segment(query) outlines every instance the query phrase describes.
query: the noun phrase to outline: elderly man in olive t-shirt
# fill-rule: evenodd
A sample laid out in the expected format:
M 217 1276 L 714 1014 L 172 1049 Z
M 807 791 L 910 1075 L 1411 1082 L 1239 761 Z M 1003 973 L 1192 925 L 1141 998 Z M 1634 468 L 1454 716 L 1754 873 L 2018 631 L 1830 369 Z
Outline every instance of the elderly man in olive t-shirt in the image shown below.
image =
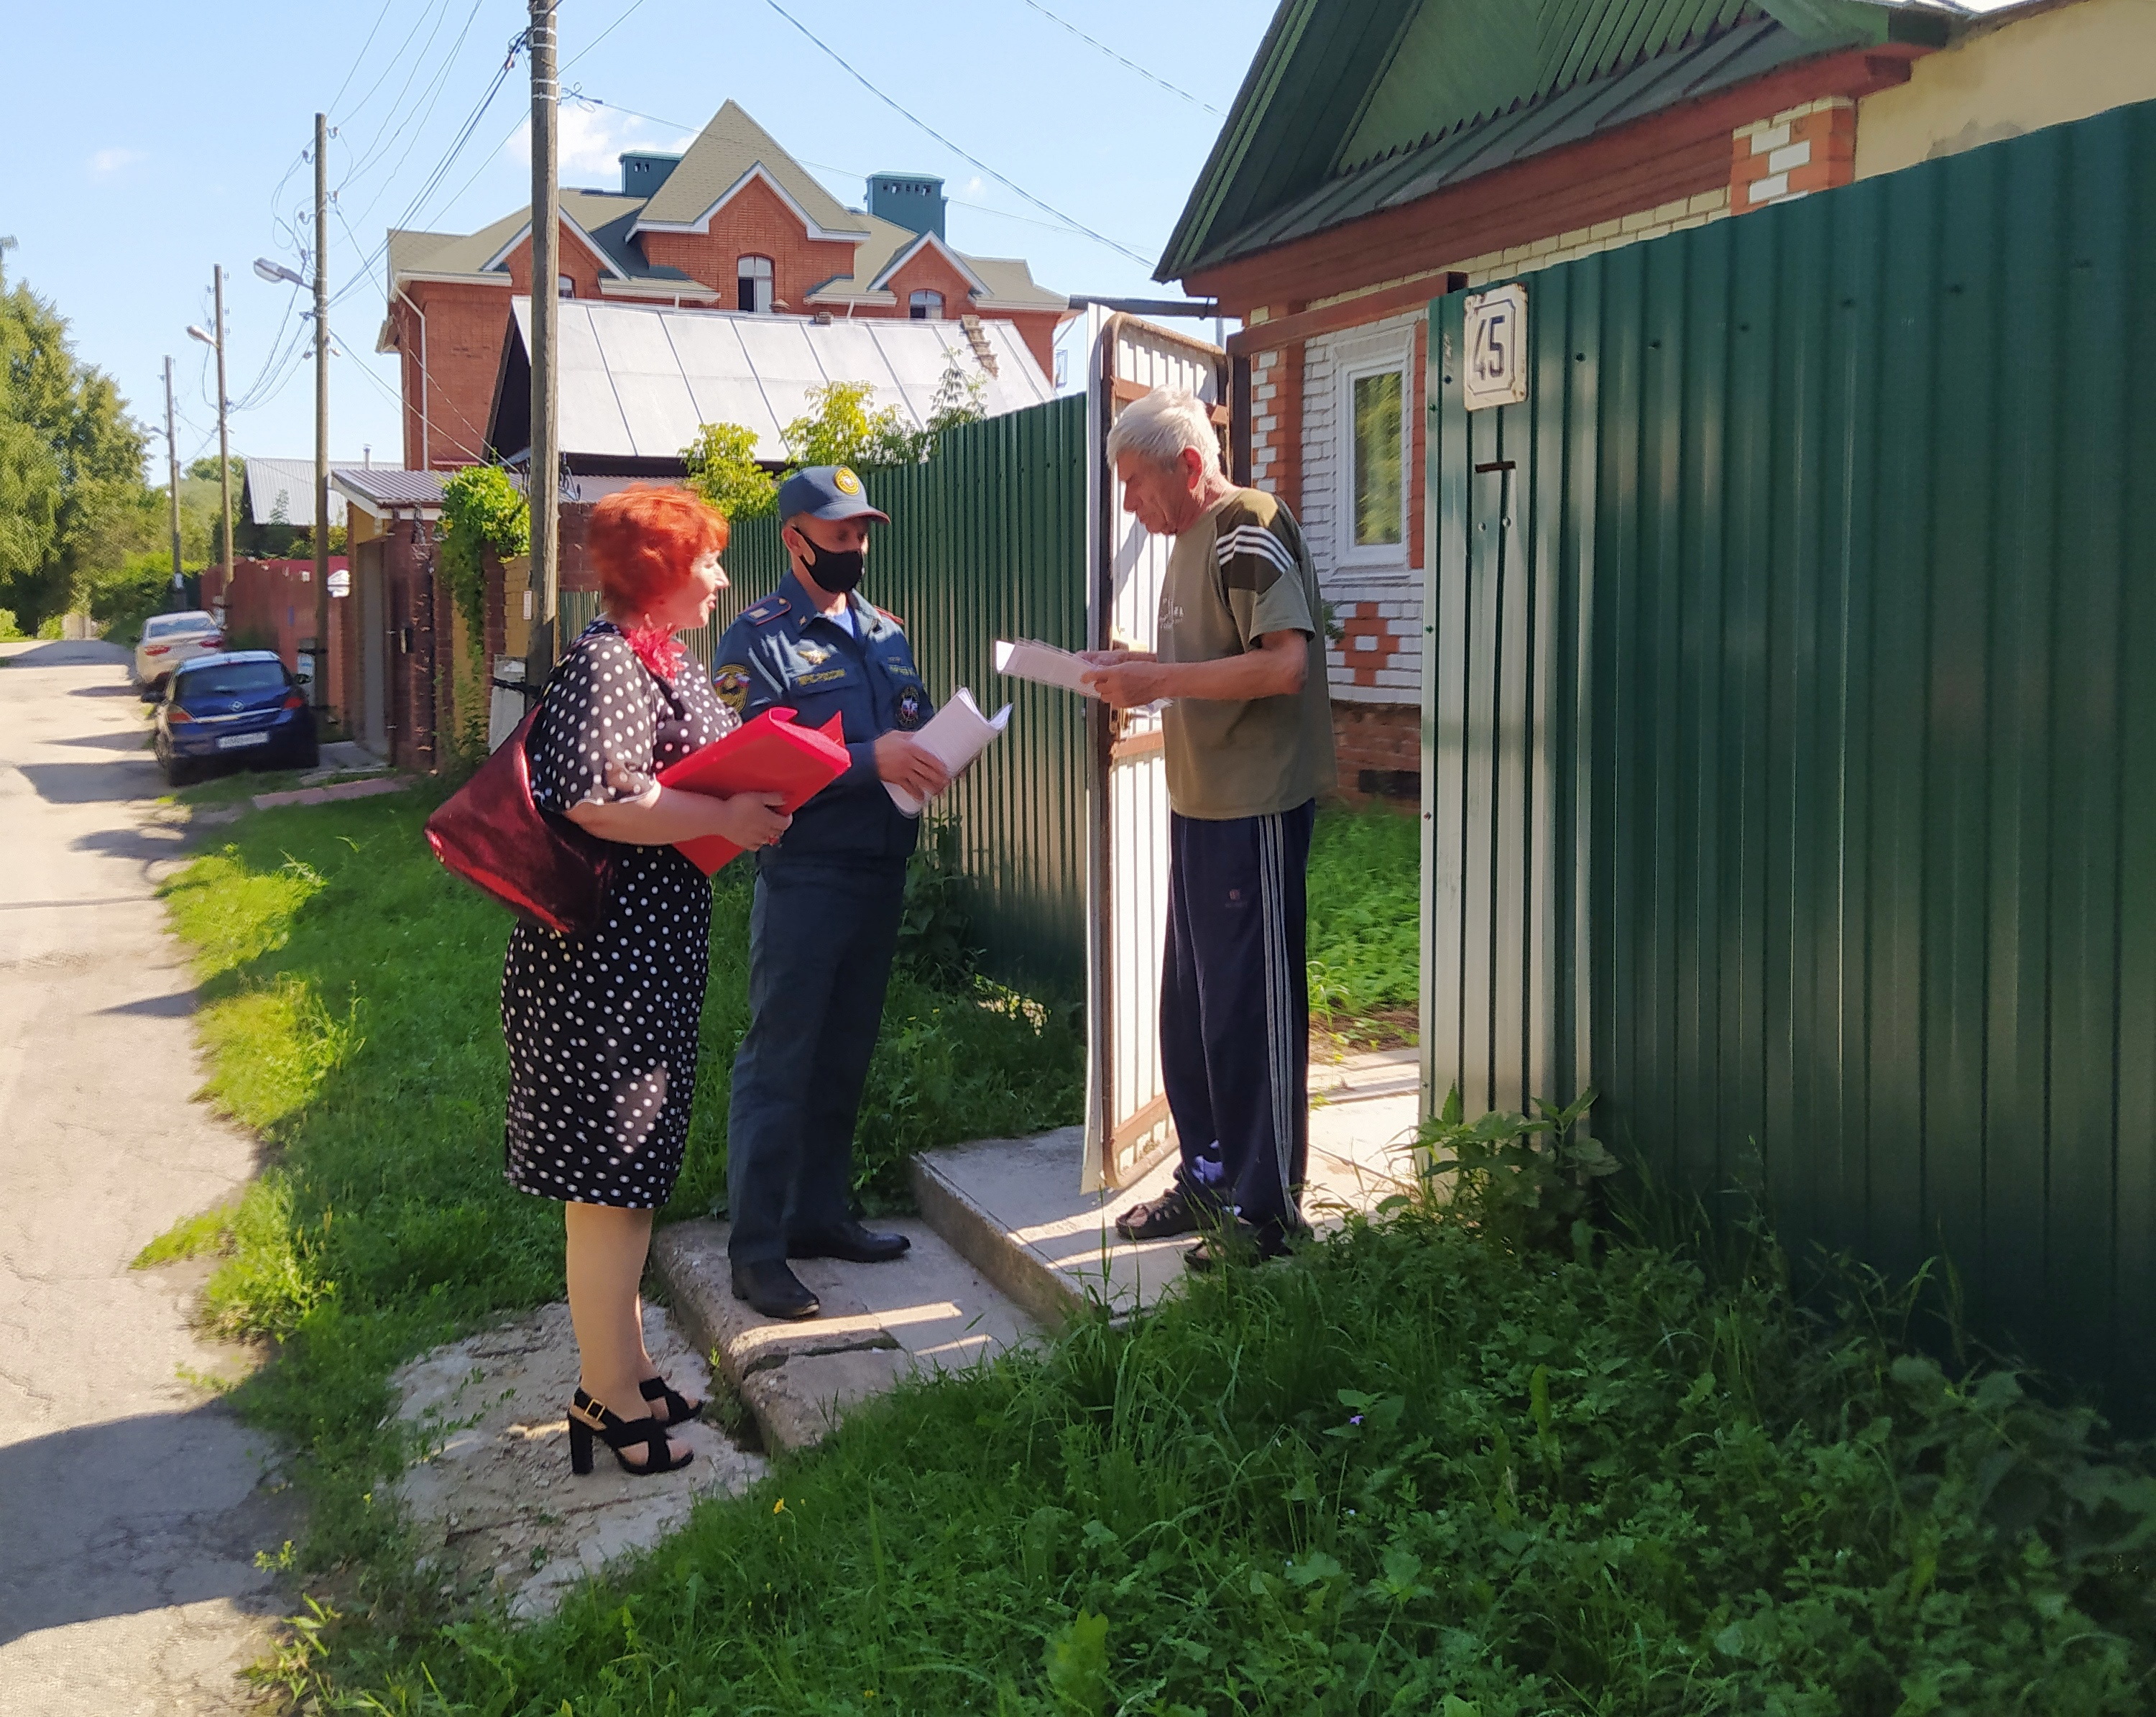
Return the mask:
M 1296 521 L 1273 496 L 1235 486 L 1222 471 L 1209 411 L 1191 394 L 1162 389 L 1132 404 L 1112 428 L 1106 445 L 1129 511 L 1149 532 L 1175 538 L 1162 592 L 1155 652 L 1092 651 L 1089 685 L 1119 709 L 1169 700 L 1163 719 L 1173 848 L 1160 1026 L 1164 1084 L 1182 1154 L 1176 1182 L 1163 1196 L 1122 1213 L 1116 1226 L 1129 1239 L 1204 1232 L 1188 1261 L 1202 1269 L 1227 1257 L 1273 1257 L 1302 1226 L 1297 1204 L 1306 1157 L 1308 1015 L 1305 938 L 1305 881 L 1317 795 L 1335 783 L 1333 743 L 1317 576 Z

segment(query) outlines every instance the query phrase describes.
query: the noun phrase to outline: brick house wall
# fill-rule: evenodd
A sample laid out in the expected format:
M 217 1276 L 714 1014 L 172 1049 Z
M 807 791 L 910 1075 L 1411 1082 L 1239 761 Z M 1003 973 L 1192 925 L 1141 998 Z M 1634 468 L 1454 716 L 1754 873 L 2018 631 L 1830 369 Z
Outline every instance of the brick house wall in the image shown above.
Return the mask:
M 403 289 L 418 311 L 398 297 L 390 303 L 401 353 L 404 468 L 448 470 L 484 460 L 489 417 L 510 317 L 510 290 L 475 283 L 416 281 Z M 425 371 L 421 370 L 423 315 Z
M 736 309 L 739 258 L 751 254 L 767 256 L 773 262 L 773 300 L 796 314 L 808 314 L 807 294 L 824 280 L 851 273 L 856 245 L 852 242 L 809 239 L 800 218 L 762 179 L 752 179 L 712 218 L 708 232 L 699 234 L 646 232 L 639 240 L 646 260 L 654 266 L 673 266 L 720 294 L 719 308 Z

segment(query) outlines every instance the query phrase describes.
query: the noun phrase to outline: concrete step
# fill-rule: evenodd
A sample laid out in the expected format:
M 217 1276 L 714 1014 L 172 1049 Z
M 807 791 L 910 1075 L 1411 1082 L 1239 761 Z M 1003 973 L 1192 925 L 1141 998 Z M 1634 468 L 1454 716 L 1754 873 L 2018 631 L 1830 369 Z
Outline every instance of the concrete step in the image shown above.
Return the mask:
M 877 1223 L 908 1234 L 914 1249 L 894 1264 L 862 1266 L 813 1260 L 793 1267 L 823 1302 L 821 1316 L 798 1323 L 762 1319 L 732 1297 L 725 1223 L 698 1221 L 662 1228 L 653 1238 L 653 1262 L 686 1334 L 715 1359 L 757 1421 L 768 1448 L 800 1449 L 818 1442 L 853 1404 L 886 1392 L 920 1368 L 959 1369 L 1057 1327 L 1092 1301 L 1122 1316 L 1154 1303 L 1183 1278 L 1187 1237 L 1132 1244 L 1114 1232 L 1115 1214 L 1166 1190 L 1174 1172 L 1173 1158 L 1118 1193 L 1081 1193 L 1082 1130 L 1073 1126 L 1024 1139 L 981 1140 L 919 1155 L 911 1169 L 921 1216 Z M 1314 1072 L 1306 1216 L 1322 1226 L 1403 1188 L 1418 1110 L 1413 1050 L 1357 1056 Z
M 662 1228 L 653 1236 L 652 1261 L 684 1329 L 716 1362 L 757 1421 L 767 1449 L 798 1450 L 815 1444 L 855 1403 L 886 1393 L 917 1370 L 958 1370 L 1037 1335 L 1040 1324 L 920 1218 L 878 1220 L 874 1227 L 906 1233 L 913 1248 L 891 1264 L 857 1265 L 828 1260 L 801 1261 L 792 1267 L 823 1303 L 820 1316 L 796 1323 L 766 1319 L 732 1296 L 726 1223 L 693 1221 Z
M 1116 1213 L 1167 1190 L 1175 1171 L 1172 1157 L 1118 1193 L 1081 1192 L 1082 1131 L 1073 1126 L 1026 1139 L 986 1140 L 922 1154 L 912 1164 L 913 1186 L 922 1215 L 971 1264 L 1042 1323 L 1054 1325 L 1092 1300 L 1122 1316 L 1153 1304 L 1182 1278 L 1188 1238 L 1140 1242 L 1124 1241 L 1112 1226 Z M 1419 1110 L 1414 1050 L 1355 1057 L 1314 1078 L 1304 1214 L 1319 1227 L 1337 1223 L 1351 1212 L 1368 1212 L 1412 1183 L 1411 1150 Z

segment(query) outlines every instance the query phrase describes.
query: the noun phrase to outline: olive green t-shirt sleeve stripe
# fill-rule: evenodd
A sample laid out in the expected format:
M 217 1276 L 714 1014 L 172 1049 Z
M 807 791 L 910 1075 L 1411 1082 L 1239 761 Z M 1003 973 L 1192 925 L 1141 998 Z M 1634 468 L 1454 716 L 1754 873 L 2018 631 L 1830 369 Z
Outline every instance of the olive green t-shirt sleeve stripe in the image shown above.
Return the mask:
M 1293 630 L 1315 635 L 1316 629 L 1302 587 L 1300 566 L 1294 547 L 1265 524 L 1245 523 L 1223 532 L 1215 547 L 1223 590 L 1245 648 L 1266 634 Z

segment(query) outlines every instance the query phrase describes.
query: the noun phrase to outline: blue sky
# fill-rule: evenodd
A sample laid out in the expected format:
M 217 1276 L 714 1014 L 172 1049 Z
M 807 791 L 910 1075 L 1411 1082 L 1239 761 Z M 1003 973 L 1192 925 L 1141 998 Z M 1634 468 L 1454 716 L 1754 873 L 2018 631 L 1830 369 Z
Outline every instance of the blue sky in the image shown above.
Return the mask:
M 382 235 L 391 224 L 469 231 L 526 202 L 526 69 L 519 61 L 439 181 L 429 188 L 526 18 L 519 0 L 355 0 L 339 7 L 180 8 L 122 3 L 16 8 L 8 25 L 14 80 L 0 113 L 0 231 L 19 240 L 5 258 L 8 282 L 24 278 L 70 319 L 80 356 L 112 375 L 138 417 L 162 429 L 162 359 L 174 357 L 182 459 L 215 451 L 214 371 L 186 325 L 208 322 L 212 264 L 225 265 L 234 452 L 306 457 L 313 449 L 312 368 L 295 338 L 306 296 L 256 279 L 250 263 L 264 255 L 300 271 L 312 169 L 301 160 L 318 107 L 331 115 L 331 223 L 333 457 L 399 458 L 394 359 L 372 352 L 382 316 Z M 953 244 L 973 253 L 1027 257 L 1038 279 L 1063 291 L 1157 295 L 1150 268 L 1215 136 L 1227 107 L 1273 9 L 1271 0 L 1042 0 L 1050 12 L 1120 49 L 1196 100 L 1163 88 L 1079 39 L 1028 0 L 943 0 L 911 8 L 859 0 L 781 0 L 788 10 L 910 111 L 1050 208 L 1147 259 L 1142 263 L 1070 229 L 869 95 L 762 0 L 566 0 L 560 10 L 564 88 L 588 97 L 564 108 L 562 182 L 613 185 L 622 148 L 679 147 L 731 95 L 849 203 L 861 203 L 868 172 L 904 168 L 946 177 Z

